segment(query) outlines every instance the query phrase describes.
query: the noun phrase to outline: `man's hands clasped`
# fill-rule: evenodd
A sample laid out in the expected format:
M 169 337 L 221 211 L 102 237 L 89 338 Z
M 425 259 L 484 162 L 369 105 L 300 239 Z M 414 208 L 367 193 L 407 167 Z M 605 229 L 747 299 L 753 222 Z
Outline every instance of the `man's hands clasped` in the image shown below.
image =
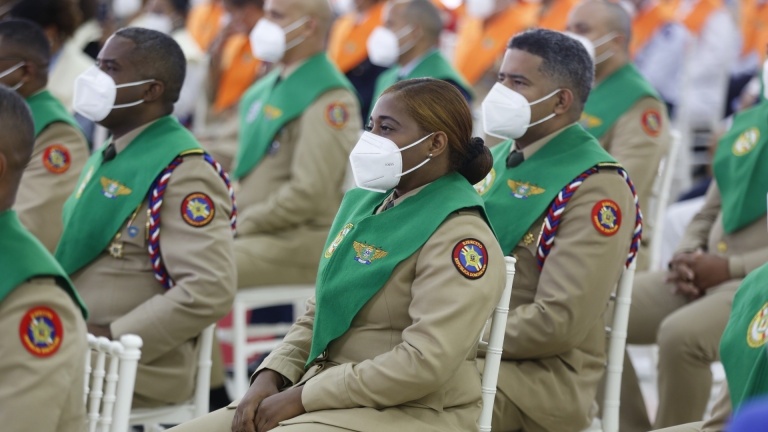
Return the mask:
M 273 370 L 265 369 L 259 373 L 238 406 L 232 424 L 232 432 L 265 432 L 277 427 L 280 421 L 288 420 L 306 412 L 301 401 L 303 386 L 290 389 L 283 392 L 278 391 L 283 384 L 283 377 Z

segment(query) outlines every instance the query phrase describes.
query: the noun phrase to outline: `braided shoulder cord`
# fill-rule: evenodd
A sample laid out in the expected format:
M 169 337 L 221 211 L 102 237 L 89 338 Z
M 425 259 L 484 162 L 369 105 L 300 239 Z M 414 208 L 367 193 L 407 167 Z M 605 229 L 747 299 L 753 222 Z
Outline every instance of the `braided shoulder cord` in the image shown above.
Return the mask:
M 552 203 L 546 216 L 537 252 L 537 262 L 540 273 L 554 243 L 555 235 L 559 226 L 560 220 L 566 205 L 579 187 L 587 177 L 588 177 L 600 171 L 597 167 L 593 167 L 578 176 L 559 192 L 555 199 Z M 616 168 L 618 173 L 623 177 L 629 186 L 632 192 L 636 210 L 636 214 L 635 227 L 633 233 L 633 238 L 627 258 L 626 263 L 627 268 L 636 257 L 639 245 L 642 235 L 642 217 L 636 192 L 634 186 L 625 170 L 621 168 Z
M 148 250 L 155 277 L 166 289 L 172 288 L 176 284 L 169 275 L 162 262 L 159 240 L 160 240 L 160 212 L 168 182 L 173 171 L 182 163 L 184 154 L 175 158 L 161 173 L 155 180 L 150 188 L 149 199 L 149 241 Z M 229 179 L 229 175 L 225 172 L 220 164 L 207 154 L 203 154 L 205 160 L 213 166 L 226 185 L 232 202 L 232 213 L 230 217 L 230 222 L 233 234 L 234 235 L 236 227 L 237 214 L 235 202 L 234 192 Z

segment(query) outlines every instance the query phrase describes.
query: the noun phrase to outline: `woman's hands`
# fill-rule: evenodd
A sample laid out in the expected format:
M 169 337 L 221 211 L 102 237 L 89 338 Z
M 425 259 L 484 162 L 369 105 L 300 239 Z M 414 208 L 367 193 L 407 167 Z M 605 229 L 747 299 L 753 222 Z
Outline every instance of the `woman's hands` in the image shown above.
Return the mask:
M 303 387 L 294 388 L 281 393 L 278 391 L 283 385 L 283 376 L 272 370 L 264 369 L 257 376 L 238 406 L 232 424 L 232 432 L 266 432 L 277 426 L 280 421 L 289 419 L 306 412 L 301 401 L 301 395 Z

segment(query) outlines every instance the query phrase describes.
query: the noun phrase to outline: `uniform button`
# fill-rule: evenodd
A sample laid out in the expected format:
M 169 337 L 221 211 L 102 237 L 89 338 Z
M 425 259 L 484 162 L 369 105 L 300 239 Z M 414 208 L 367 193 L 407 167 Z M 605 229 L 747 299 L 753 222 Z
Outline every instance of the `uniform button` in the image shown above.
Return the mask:
M 717 245 L 718 252 L 723 253 L 725 253 L 726 252 L 728 248 L 727 244 L 723 241 L 719 241 Z

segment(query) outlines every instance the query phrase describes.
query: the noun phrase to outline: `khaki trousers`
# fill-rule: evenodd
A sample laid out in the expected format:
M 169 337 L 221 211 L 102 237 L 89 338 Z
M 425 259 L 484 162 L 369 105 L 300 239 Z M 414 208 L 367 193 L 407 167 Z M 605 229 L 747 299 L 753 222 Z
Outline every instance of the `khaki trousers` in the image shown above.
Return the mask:
M 659 344 L 658 380 L 659 406 L 654 428 L 662 428 L 702 420 L 712 385 L 711 363 L 719 360 L 719 343 L 729 317 L 732 301 L 741 279 L 732 280 L 710 288 L 704 297 L 690 302 L 685 296 L 673 294 L 673 284 L 664 282 L 667 272 L 644 272 L 637 275 L 635 280 L 629 319 L 627 344 Z M 626 361 L 622 381 L 620 427 L 621 432 L 645 432 L 651 428 L 634 369 L 630 361 Z
M 231 432 L 232 428 L 232 423 L 236 409 L 228 407 L 226 407 L 170 429 L 167 431 L 178 432 Z M 309 423 L 305 424 L 297 424 L 281 426 L 271 430 L 279 432 L 347 432 L 349 429 L 337 427 L 329 425 L 314 423 Z
M 725 432 L 727 423 L 732 413 L 732 407 L 730 399 L 729 389 L 727 383 L 724 383 L 712 410 L 712 417 L 706 421 L 686 424 L 663 429 L 660 431 L 669 432 Z

